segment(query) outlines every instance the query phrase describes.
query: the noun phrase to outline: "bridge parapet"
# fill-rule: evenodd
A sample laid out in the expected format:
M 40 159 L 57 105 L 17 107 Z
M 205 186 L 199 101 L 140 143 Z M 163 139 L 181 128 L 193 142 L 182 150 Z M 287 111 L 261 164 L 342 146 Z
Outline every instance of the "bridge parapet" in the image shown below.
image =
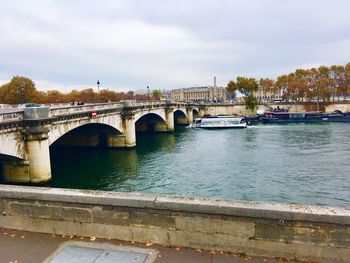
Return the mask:
M 122 102 L 108 103 L 91 104 L 81 105 L 75 105 L 57 106 L 49 107 L 49 117 L 57 117 L 62 116 L 79 113 L 83 113 L 102 110 L 111 109 L 134 108 L 154 108 L 170 106 L 177 107 L 186 107 L 186 108 L 195 106 L 196 105 L 183 102 L 161 101 L 154 101 L 138 102 L 134 100 L 127 100 Z M 0 123 L 20 121 L 26 118 L 23 109 L 20 110 L 16 109 L 8 109 L 5 111 L 0 112 Z M 32 108 L 28 108 L 28 110 L 32 110 Z M 38 120 L 42 117 L 38 116 Z
M 15 111 L 10 111 L 0 112 L 0 123 L 3 123 L 15 121 L 23 119 L 24 112 L 22 111 L 24 110 L 19 110 Z
M 111 103 L 95 104 L 79 105 L 75 106 L 75 105 L 60 107 L 51 108 L 50 111 L 50 116 L 57 116 L 73 114 L 78 113 L 90 112 L 94 110 L 113 109 L 113 108 L 118 109 L 122 108 L 124 104 L 117 102 L 119 103 Z

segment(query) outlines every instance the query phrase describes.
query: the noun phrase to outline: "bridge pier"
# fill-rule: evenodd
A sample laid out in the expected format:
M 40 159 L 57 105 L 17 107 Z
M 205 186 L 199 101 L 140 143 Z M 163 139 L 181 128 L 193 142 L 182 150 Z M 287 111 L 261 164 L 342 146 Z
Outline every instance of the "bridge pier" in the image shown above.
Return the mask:
M 167 131 L 171 132 L 174 131 L 174 109 L 171 107 L 169 107 L 165 109 L 166 113 L 166 119 Z
M 48 133 L 46 129 L 40 126 L 38 127 L 27 127 L 25 131 L 22 134 L 22 138 L 24 142 L 24 160 L 19 159 L 17 160 L 12 160 L 4 161 L 2 166 L 3 168 L 3 178 L 5 182 L 18 183 L 43 183 L 51 180 L 51 170 L 49 148 Z
M 193 109 L 192 108 L 188 108 L 187 111 L 187 116 L 188 124 L 194 123 L 193 122 Z
M 110 148 L 121 148 L 126 147 L 126 136 L 122 134 L 108 134 L 107 137 L 107 147 Z
M 50 157 L 49 148 L 48 131 L 44 128 L 36 127 L 35 130 L 30 129 L 25 133 L 23 135 L 25 142 L 25 147 L 26 151 L 27 159 L 29 163 L 29 183 L 41 183 L 46 182 L 51 180 L 51 172 Z
M 123 118 L 123 123 L 125 139 L 125 147 L 129 148 L 137 146 L 136 145 L 136 133 L 135 122 L 135 118 L 133 114 L 129 114 L 131 115 L 124 115 Z
M 4 182 L 17 183 L 26 183 L 30 182 L 29 171 L 29 163 L 28 161 L 20 160 L 16 160 L 14 161 L 5 161 L 2 163 L 2 167 L 3 177 Z

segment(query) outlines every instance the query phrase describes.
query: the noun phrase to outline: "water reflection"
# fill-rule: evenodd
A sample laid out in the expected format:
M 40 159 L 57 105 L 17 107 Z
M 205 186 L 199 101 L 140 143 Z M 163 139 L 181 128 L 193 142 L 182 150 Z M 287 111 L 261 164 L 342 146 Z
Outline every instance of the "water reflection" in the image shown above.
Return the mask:
M 138 134 L 137 139 L 137 147 L 133 149 L 99 150 L 93 149 L 74 149 L 67 151 L 56 149 L 51 152 L 53 177 L 52 186 L 61 187 L 110 190 L 115 191 L 128 191 L 226 198 L 231 199 L 259 200 L 294 203 L 318 204 L 338 206 L 350 206 L 350 169 L 348 157 L 350 153 L 349 125 L 329 123 L 331 124 L 289 125 L 260 125 L 241 130 L 196 130 L 181 128 L 173 133 Z
M 323 145 L 330 144 L 331 141 L 332 129 L 328 122 L 327 124 L 323 124 L 315 126 L 311 124 L 295 124 L 291 124 L 287 126 L 281 126 L 280 132 L 282 141 L 285 147 L 296 147 L 300 148 L 302 146 L 306 148 L 318 147 Z

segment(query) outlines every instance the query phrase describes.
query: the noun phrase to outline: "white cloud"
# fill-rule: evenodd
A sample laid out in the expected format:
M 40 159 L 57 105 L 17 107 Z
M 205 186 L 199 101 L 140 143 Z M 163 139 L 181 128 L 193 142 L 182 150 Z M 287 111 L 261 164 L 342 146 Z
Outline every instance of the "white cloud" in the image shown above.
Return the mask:
M 0 17 L 0 79 L 9 79 L 14 75 L 22 75 L 32 78 L 37 84 L 37 88 L 46 90 L 54 88 L 63 91 L 83 87 L 95 87 L 98 78 L 105 87 L 117 90 L 142 89 L 146 86 L 163 89 L 210 84 L 215 73 L 218 77 L 219 84 L 224 85 L 238 74 L 256 77 L 273 77 L 306 65 L 331 64 L 344 64 L 350 60 L 349 29 L 350 19 L 347 13 L 350 5 L 346 0 L 324 1 L 279 1 L 271 0 L 229 1 L 225 0 L 215 1 L 175 1 L 105 1 L 101 3 L 97 1 L 8 1 L 0 0 L 4 12 Z

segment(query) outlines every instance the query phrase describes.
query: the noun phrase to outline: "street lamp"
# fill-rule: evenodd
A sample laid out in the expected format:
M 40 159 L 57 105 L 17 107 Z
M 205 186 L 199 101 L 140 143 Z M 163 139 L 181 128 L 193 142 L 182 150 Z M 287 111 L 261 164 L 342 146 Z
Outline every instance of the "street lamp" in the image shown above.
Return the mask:
M 149 90 L 149 86 L 147 86 L 147 99 L 149 102 L 149 97 L 150 95 Z
M 100 83 L 98 79 L 97 81 L 98 93 L 98 101 L 100 104 L 100 100 L 99 89 Z

